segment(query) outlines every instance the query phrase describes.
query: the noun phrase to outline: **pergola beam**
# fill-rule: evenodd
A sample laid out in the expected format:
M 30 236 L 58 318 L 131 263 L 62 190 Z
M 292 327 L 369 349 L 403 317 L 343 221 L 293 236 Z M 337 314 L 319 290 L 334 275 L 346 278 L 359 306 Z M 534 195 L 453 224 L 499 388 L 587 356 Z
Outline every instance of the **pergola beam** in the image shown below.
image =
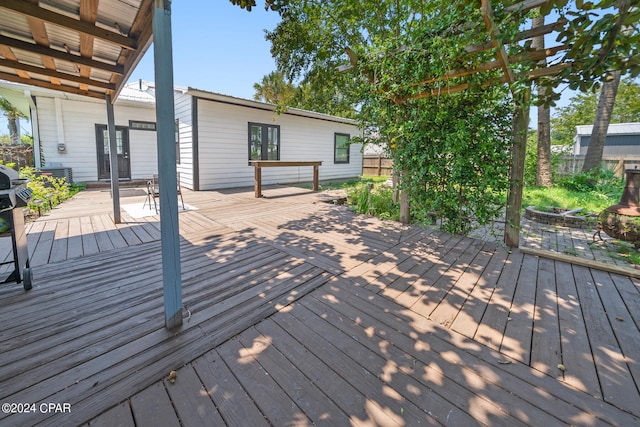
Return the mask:
M 520 12 L 525 13 L 533 9 L 538 8 L 545 5 L 551 1 L 549 0 L 525 0 L 520 2 L 519 2 L 505 8 L 509 12 L 513 13 L 516 12 Z
M 496 60 L 483 63 L 474 68 L 460 68 L 451 70 L 442 76 L 437 78 L 432 78 L 416 83 L 412 84 L 412 86 L 418 86 L 423 84 L 427 84 L 435 82 L 469 75 L 500 68 L 502 65 L 501 61 Z M 537 50 L 525 52 L 521 54 L 512 56 L 507 59 L 510 64 L 528 61 L 538 61 L 547 57 L 554 55 L 560 51 L 568 49 L 568 46 L 564 45 L 560 45 L 553 48 L 542 50 Z M 538 70 L 533 71 L 538 72 Z
M 503 44 L 499 40 L 499 31 L 493 19 L 493 12 L 491 4 L 489 0 L 482 0 L 481 12 L 484 21 L 493 41 L 494 45 L 497 49 L 497 56 L 509 84 L 516 82 L 515 76 L 509 65 L 509 59 Z
M 60 85 L 54 84 L 46 81 L 30 78 L 24 78 L 11 74 L 3 72 L 0 72 L 0 79 L 11 81 L 28 85 L 35 86 L 58 91 L 62 91 L 75 94 L 99 99 L 104 100 L 104 93 L 87 90 L 82 90 L 78 88 L 62 84 Z
M 112 83 L 92 79 L 88 77 L 84 77 L 35 66 L 6 59 L 0 59 L 0 66 L 11 68 L 15 70 L 21 70 L 27 72 L 56 78 L 62 80 L 72 81 L 77 83 L 109 90 L 115 90 L 116 86 Z
M 137 42 L 133 39 L 112 31 L 98 27 L 96 25 L 78 20 L 56 12 L 40 7 L 39 5 L 21 0 L 3 0 L 0 7 L 17 12 L 26 16 L 36 18 L 49 23 L 103 40 L 109 43 L 117 45 L 124 49 L 135 50 L 137 46 Z
M 8 46 L 4 46 L 0 45 L 0 55 L 7 60 L 15 62 L 18 62 L 16 57 L 12 50 Z M 25 79 L 30 79 L 30 75 L 26 72 L 20 69 L 16 69 L 16 74 L 17 72 L 18 77 Z
M 80 9 L 79 13 L 81 21 L 94 25 L 97 19 L 99 0 L 80 0 Z M 85 33 L 80 33 L 80 56 L 87 58 L 92 58 L 94 49 L 94 37 Z M 85 65 L 80 65 L 80 76 L 88 78 L 91 73 L 91 68 Z M 80 87 L 82 89 L 88 89 L 83 82 Z
M 34 44 L 4 36 L 0 36 L 0 44 L 11 48 L 18 49 L 53 58 L 79 64 L 79 65 L 83 65 L 117 74 L 123 74 L 124 70 L 124 67 L 120 65 L 113 65 L 103 62 L 94 60 L 55 49 Z

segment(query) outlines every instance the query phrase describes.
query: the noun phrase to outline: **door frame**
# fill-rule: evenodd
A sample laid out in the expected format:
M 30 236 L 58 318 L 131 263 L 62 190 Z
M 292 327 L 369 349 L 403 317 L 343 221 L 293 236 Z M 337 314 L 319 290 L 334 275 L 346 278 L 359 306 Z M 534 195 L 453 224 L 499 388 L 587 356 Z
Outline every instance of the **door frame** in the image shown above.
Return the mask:
M 109 156 L 104 153 L 105 145 L 104 133 L 107 129 L 107 124 L 95 124 L 97 165 L 97 172 L 98 180 L 111 180 Z M 116 132 L 122 132 L 122 153 L 118 155 L 118 168 L 119 180 L 131 180 L 131 174 L 130 144 L 129 139 L 129 127 L 125 126 L 115 126 Z

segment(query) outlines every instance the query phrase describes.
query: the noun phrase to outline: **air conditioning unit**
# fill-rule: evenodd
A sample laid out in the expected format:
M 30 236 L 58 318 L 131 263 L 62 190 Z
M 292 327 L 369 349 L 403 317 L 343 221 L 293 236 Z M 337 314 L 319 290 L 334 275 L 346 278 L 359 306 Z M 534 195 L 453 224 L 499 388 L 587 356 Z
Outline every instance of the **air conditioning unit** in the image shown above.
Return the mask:
M 68 184 L 73 183 L 72 168 L 58 167 L 46 167 L 44 168 L 40 168 L 41 171 L 51 174 L 52 177 L 59 178 L 64 178 Z

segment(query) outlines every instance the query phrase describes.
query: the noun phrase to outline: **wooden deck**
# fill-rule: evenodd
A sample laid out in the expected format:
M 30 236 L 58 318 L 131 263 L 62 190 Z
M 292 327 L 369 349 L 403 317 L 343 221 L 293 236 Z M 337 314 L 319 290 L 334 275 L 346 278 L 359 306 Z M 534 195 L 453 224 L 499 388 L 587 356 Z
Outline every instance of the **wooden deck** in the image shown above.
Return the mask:
M 170 333 L 163 328 L 158 216 L 130 219 L 115 227 L 108 220 L 108 210 L 89 194 L 58 209 L 28 226 L 35 288 L 27 294 L 15 283 L 0 286 L 0 402 L 36 403 L 36 414 L 0 414 L 0 425 L 185 425 L 357 425 L 407 426 L 420 425 L 640 425 L 640 281 L 631 278 L 503 250 L 490 243 L 430 230 L 406 227 L 352 214 L 347 208 L 319 202 L 320 195 L 294 188 L 265 188 L 265 199 L 255 199 L 252 191 L 185 193 L 185 202 L 198 209 L 180 214 L 184 320 L 182 330 Z M 71 412 L 40 411 L 41 403 L 71 404 Z M 168 381 L 171 370 L 177 371 L 175 382 Z

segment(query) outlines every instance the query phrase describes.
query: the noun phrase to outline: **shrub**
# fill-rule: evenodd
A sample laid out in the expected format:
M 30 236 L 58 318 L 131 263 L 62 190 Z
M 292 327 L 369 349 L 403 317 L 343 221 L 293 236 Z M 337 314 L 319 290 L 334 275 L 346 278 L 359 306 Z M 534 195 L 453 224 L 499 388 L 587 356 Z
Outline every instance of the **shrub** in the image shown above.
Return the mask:
M 606 168 L 599 169 L 586 172 L 581 172 L 572 176 L 566 177 L 558 180 L 558 186 L 574 191 L 585 192 L 597 192 L 609 196 L 613 196 L 621 194 L 624 184 L 624 179 L 616 177 L 613 171 Z
M 349 188 L 347 193 L 348 201 L 353 210 L 359 213 L 372 215 L 389 220 L 399 220 L 399 205 L 393 202 L 393 190 L 386 186 L 373 186 L 370 192 L 368 184 L 359 184 L 359 185 Z
M 40 171 L 31 167 L 25 167 L 20 170 L 20 177 L 31 180 L 26 184 L 33 192 L 31 201 L 28 207 L 32 210 L 38 210 L 38 206 L 37 201 L 45 202 L 51 200 L 58 203 L 71 197 L 72 193 L 71 188 L 64 178 L 57 178 L 44 174 Z M 40 210 L 48 210 L 50 207 L 49 203 L 41 203 Z

